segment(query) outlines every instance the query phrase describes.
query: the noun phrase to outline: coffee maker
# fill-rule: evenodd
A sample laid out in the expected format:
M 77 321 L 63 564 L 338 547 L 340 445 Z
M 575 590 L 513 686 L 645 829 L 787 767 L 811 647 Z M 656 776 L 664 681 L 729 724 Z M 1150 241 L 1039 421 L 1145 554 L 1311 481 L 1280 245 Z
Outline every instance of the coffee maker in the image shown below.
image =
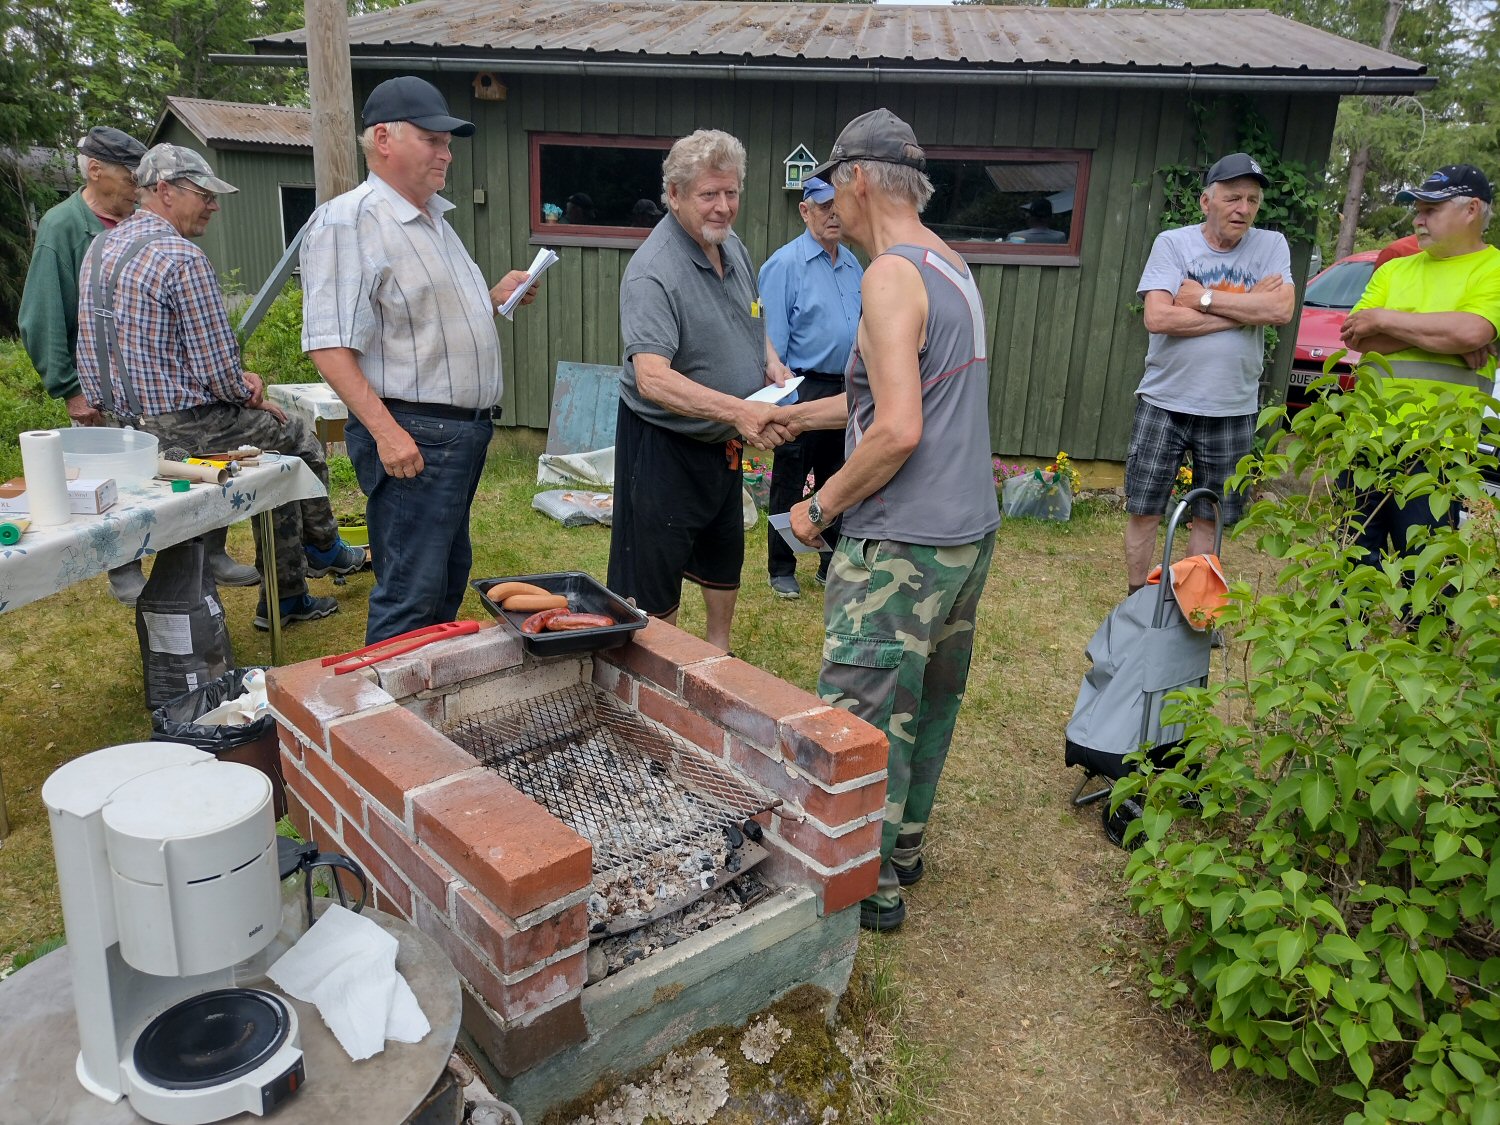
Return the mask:
M 203 1125 L 245 1112 L 263 1115 L 299 1090 L 305 1078 L 296 1013 L 281 997 L 262 990 L 235 988 L 235 967 L 270 943 L 278 931 L 282 906 L 270 782 L 261 772 L 181 744 L 134 743 L 99 750 L 62 765 L 44 783 L 42 795 L 49 812 L 72 974 L 80 1047 L 75 1073 L 86 1090 L 111 1103 L 125 1096 L 137 1114 L 160 1125 Z

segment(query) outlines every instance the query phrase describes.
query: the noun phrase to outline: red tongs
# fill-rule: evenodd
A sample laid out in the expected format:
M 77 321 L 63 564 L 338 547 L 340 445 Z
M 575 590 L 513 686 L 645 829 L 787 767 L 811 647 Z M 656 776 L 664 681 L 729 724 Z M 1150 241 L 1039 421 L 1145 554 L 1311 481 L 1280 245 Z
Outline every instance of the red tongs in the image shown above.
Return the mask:
M 441 623 L 413 630 L 347 653 L 322 658 L 321 667 L 334 666 L 334 675 L 348 673 L 415 650 L 433 642 L 476 633 L 481 627 L 477 620 Z

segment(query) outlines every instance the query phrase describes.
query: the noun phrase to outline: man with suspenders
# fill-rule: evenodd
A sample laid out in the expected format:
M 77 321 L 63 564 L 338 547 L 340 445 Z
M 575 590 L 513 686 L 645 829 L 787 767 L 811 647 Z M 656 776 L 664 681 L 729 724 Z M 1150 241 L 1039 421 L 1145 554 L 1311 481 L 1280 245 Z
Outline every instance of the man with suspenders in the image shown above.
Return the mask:
M 241 356 L 214 270 L 205 253 L 188 239 L 202 236 L 218 207 L 218 195 L 238 190 L 215 176 L 199 153 L 165 143 L 147 151 L 136 171 L 142 209 L 94 242 L 81 269 L 77 361 L 82 392 L 109 424 L 133 426 L 156 435 L 164 448 L 176 446 L 194 453 L 249 445 L 299 455 L 327 487 L 328 473 L 322 447 L 301 424 L 264 399 L 261 377 L 241 368 Z M 365 565 L 364 551 L 341 542 L 327 496 L 283 505 L 274 512 L 275 551 L 282 623 L 318 619 L 338 611 L 336 599 L 308 594 L 305 578 L 350 573 Z M 269 610 L 262 599 L 254 624 L 269 630 Z M 261 558 L 271 545 L 257 543 Z

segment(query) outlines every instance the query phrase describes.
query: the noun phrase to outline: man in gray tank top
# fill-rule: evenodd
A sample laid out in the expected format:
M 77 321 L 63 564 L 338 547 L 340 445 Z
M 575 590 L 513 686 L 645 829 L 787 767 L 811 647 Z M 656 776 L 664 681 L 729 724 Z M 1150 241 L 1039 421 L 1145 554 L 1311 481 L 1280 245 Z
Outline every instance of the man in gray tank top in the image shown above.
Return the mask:
M 863 310 L 843 395 L 785 408 L 780 417 L 791 432 L 845 426 L 847 461 L 810 499 L 791 508 L 792 528 L 802 542 L 817 545 L 823 528 L 842 515 L 841 534 L 830 569 L 825 600 L 825 639 L 819 696 L 879 727 L 888 737 L 888 779 L 879 881 L 861 905 L 861 926 L 892 930 L 906 917 L 899 889 L 923 878 L 922 843 L 967 680 L 978 608 L 1000 519 L 992 475 L 988 411 L 989 381 L 984 310 L 970 269 L 918 216 L 934 191 L 911 128 L 883 108 L 858 117 L 842 131 L 828 162 L 814 174 L 836 186 L 835 208 L 847 236 L 872 257 L 863 283 Z

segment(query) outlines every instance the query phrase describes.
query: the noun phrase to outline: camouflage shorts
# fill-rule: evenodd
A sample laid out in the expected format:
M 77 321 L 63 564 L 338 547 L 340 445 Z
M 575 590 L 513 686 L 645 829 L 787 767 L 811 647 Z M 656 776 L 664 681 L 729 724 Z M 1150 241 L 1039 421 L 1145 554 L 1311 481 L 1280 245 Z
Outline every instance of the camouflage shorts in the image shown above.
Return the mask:
M 841 538 L 830 566 L 825 603 L 825 640 L 818 694 L 829 705 L 845 708 L 884 731 L 889 741 L 887 795 L 881 853 L 886 867 L 915 865 L 966 685 L 972 651 L 976 614 L 994 548 L 993 532 L 977 542 L 953 547 L 921 546 L 891 541 Z M 894 902 L 893 875 L 882 878 L 883 906 Z

